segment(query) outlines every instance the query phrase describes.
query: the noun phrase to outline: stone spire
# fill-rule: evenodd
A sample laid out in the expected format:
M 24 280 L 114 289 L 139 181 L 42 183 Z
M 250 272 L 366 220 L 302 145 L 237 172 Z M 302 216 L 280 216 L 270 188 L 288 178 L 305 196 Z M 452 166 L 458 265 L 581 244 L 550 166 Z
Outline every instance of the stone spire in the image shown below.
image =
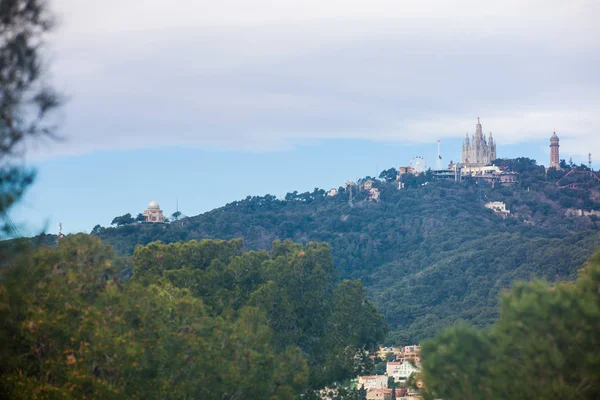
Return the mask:
M 477 118 L 476 131 L 475 135 L 477 138 L 482 137 L 483 137 L 482 128 L 482 126 L 480 122 L 480 118 L 479 117 Z

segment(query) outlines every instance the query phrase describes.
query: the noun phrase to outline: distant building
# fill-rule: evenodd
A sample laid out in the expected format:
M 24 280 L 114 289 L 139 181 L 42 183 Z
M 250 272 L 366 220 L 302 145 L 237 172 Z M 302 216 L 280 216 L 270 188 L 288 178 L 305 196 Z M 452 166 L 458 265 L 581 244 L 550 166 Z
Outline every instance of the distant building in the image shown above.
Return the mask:
M 409 346 L 404 346 L 403 350 L 404 356 L 404 357 L 409 358 L 417 358 L 420 356 L 420 352 L 421 348 L 419 345 L 411 345 Z
M 397 179 L 400 179 L 401 175 L 406 174 L 415 174 L 415 169 L 411 166 L 401 166 L 398 171 L 398 175 Z
M 142 213 L 146 218 L 146 222 L 153 223 L 163 223 L 166 219 L 163 214 L 163 212 L 160 207 L 157 201 L 153 200 L 149 204 L 147 209 Z
M 550 168 L 560 169 L 559 150 L 560 145 L 559 144 L 559 139 L 555 132 L 554 132 L 550 139 L 550 151 L 551 149 L 550 158 Z
M 375 188 L 371 188 L 369 191 L 369 200 L 374 201 L 379 201 L 380 193 L 379 189 Z
M 336 196 L 338 194 L 338 190 L 335 188 L 330 189 L 327 193 L 327 196 L 332 197 Z
M 385 359 L 388 354 L 389 353 L 393 353 L 396 358 L 404 356 L 403 355 L 403 347 L 397 347 L 391 346 L 393 347 L 381 347 L 376 351 L 375 355 L 383 360 L 384 359 Z
M 370 179 L 367 180 L 361 183 L 361 186 L 362 190 L 366 190 L 367 191 L 371 190 L 373 183 L 374 182 Z
M 485 204 L 485 207 L 494 211 L 495 213 L 500 214 L 505 216 L 511 213 L 510 212 L 506 207 L 506 204 L 503 202 L 489 202 Z
M 386 371 L 387 375 L 393 377 L 397 381 L 401 381 L 405 380 L 414 372 L 420 372 L 420 367 L 419 367 L 408 360 L 401 362 L 388 362 L 386 367 Z M 414 357 L 417 358 L 418 356 Z
M 483 134 L 480 120 L 478 117 L 476 127 L 476 131 L 471 140 L 469 138 L 469 134 L 467 133 L 463 146 L 462 155 L 462 161 L 463 167 L 478 167 L 487 165 L 497 158 L 496 153 L 496 144 L 493 139 L 491 131 L 487 141 Z
M 376 389 L 383 389 L 387 388 L 388 381 L 388 377 L 384 375 L 374 375 L 370 376 L 358 376 L 358 386 L 359 388 L 364 386 L 364 389 L 368 391 Z
M 366 396 L 367 400 L 392 400 L 393 396 L 392 395 L 392 389 L 377 389 L 368 391 Z M 395 389 L 396 393 L 396 399 L 400 399 L 407 394 L 407 388 L 399 388 Z

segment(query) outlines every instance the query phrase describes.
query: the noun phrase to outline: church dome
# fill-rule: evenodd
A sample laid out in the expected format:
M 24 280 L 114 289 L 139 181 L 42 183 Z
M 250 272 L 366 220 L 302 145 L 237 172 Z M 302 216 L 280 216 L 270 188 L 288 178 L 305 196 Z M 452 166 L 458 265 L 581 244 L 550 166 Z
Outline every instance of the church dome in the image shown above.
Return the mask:
M 149 209 L 160 209 L 160 207 L 157 201 L 155 200 L 153 200 L 149 203 L 148 208 Z

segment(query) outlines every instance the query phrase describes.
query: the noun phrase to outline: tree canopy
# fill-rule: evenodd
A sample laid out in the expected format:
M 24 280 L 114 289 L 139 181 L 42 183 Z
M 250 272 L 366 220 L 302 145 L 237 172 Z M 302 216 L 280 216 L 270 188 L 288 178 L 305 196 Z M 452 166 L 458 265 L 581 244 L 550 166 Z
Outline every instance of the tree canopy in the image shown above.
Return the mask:
M 480 331 L 465 325 L 456 326 L 442 332 L 433 340 L 426 341 L 422 348 L 423 376 L 431 398 L 458 399 L 501 399 L 510 398 L 533 399 L 597 399 L 600 392 L 600 340 L 597 333 L 600 328 L 600 251 L 580 272 L 576 282 L 560 282 L 553 285 L 543 281 L 524 282 L 516 284 L 502 299 L 499 320 L 487 331 Z

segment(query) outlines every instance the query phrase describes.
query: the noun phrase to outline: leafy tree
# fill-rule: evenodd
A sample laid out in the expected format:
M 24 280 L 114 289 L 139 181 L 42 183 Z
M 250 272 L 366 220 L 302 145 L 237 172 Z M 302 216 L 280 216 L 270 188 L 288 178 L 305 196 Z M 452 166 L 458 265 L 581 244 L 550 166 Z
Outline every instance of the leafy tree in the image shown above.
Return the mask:
M 201 300 L 190 296 L 189 292 L 169 285 L 143 285 L 133 279 L 125 283 L 118 281 L 118 273 L 126 261 L 114 257 L 112 250 L 93 237 L 81 234 L 66 238 L 55 248 L 43 248 L 23 255 L 7 268 L 1 269 L 0 313 L 3 323 L 0 327 L 0 395 L 5 398 L 121 398 L 176 399 L 271 398 L 294 399 L 304 387 L 306 380 L 306 363 L 297 348 L 289 347 L 276 352 L 271 346 L 272 334 L 264 314 L 255 308 L 243 307 L 238 313 L 210 317 Z
M 179 211 L 177 211 L 172 214 L 172 219 L 176 221 L 181 217 L 182 213 Z
M 130 212 L 126 214 L 118 217 L 116 217 L 112 220 L 111 225 L 121 226 L 130 224 L 136 221 L 135 220 L 131 215 Z
M 144 222 L 146 221 L 146 217 L 141 213 L 138 213 L 138 214 L 135 219 L 135 222 Z
M 34 178 L 34 172 L 15 164 L 16 158 L 22 154 L 27 140 L 41 136 L 52 137 L 55 131 L 55 124 L 52 120 L 52 112 L 60 105 L 59 97 L 53 89 L 47 85 L 44 79 L 43 64 L 40 56 L 44 41 L 53 24 L 53 19 L 44 0 L 5 0 L 0 7 L 0 212 L 5 223 L 2 228 L 6 233 L 12 230 L 10 222 L 5 218 L 7 210 L 21 197 Z
M 393 167 L 388 169 L 381 172 L 379 176 L 379 178 L 384 180 L 387 182 L 392 182 L 396 180 L 398 171 L 394 168 Z
M 542 281 L 516 284 L 511 291 L 503 296 L 501 308 L 501 317 L 489 332 L 479 332 L 471 328 L 457 327 L 445 331 L 434 340 L 426 342 L 423 346 L 422 355 L 425 383 L 431 394 L 446 399 L 500 399 L 508 397 L 534 399 L 558 398 L 565 399 L 596 399 L 600 391 L 600 357 L 600 344 L 597 333 L 600 323 L 600 252 L 581 271 L 575 283 L 558 283 L 552 286 Z
M 248 306 L 256 307 L 266 314 L 268 323 L 274 334 L 271 343 L 275 349 L 282 351 L 291 346 L 298 346 L 306 357 L 309 365 L 309 386 L 318 389 L 333 382 L 341 382 L 356 375 L 370 372 L 374 366 L 367 352 L 383 339 L 387 326 L 376 309 L 366 298 L 365 291 L 359 281 L 347 281 L 337 286 L 329 247 L 321 243 L 309 243 L 305 246 L 289 241 L 274 241 L 270 252 L 242 252 L 242 240 L 223 241 L 205 240 L 170 244 L 156 243 L 138 247 L 134 253 L 133 262 L 135 274 L 133 279 L 144 284 L 168 284 L 186 290 L 206 303 L 210 314 L 216 316 L 236 312 Z

